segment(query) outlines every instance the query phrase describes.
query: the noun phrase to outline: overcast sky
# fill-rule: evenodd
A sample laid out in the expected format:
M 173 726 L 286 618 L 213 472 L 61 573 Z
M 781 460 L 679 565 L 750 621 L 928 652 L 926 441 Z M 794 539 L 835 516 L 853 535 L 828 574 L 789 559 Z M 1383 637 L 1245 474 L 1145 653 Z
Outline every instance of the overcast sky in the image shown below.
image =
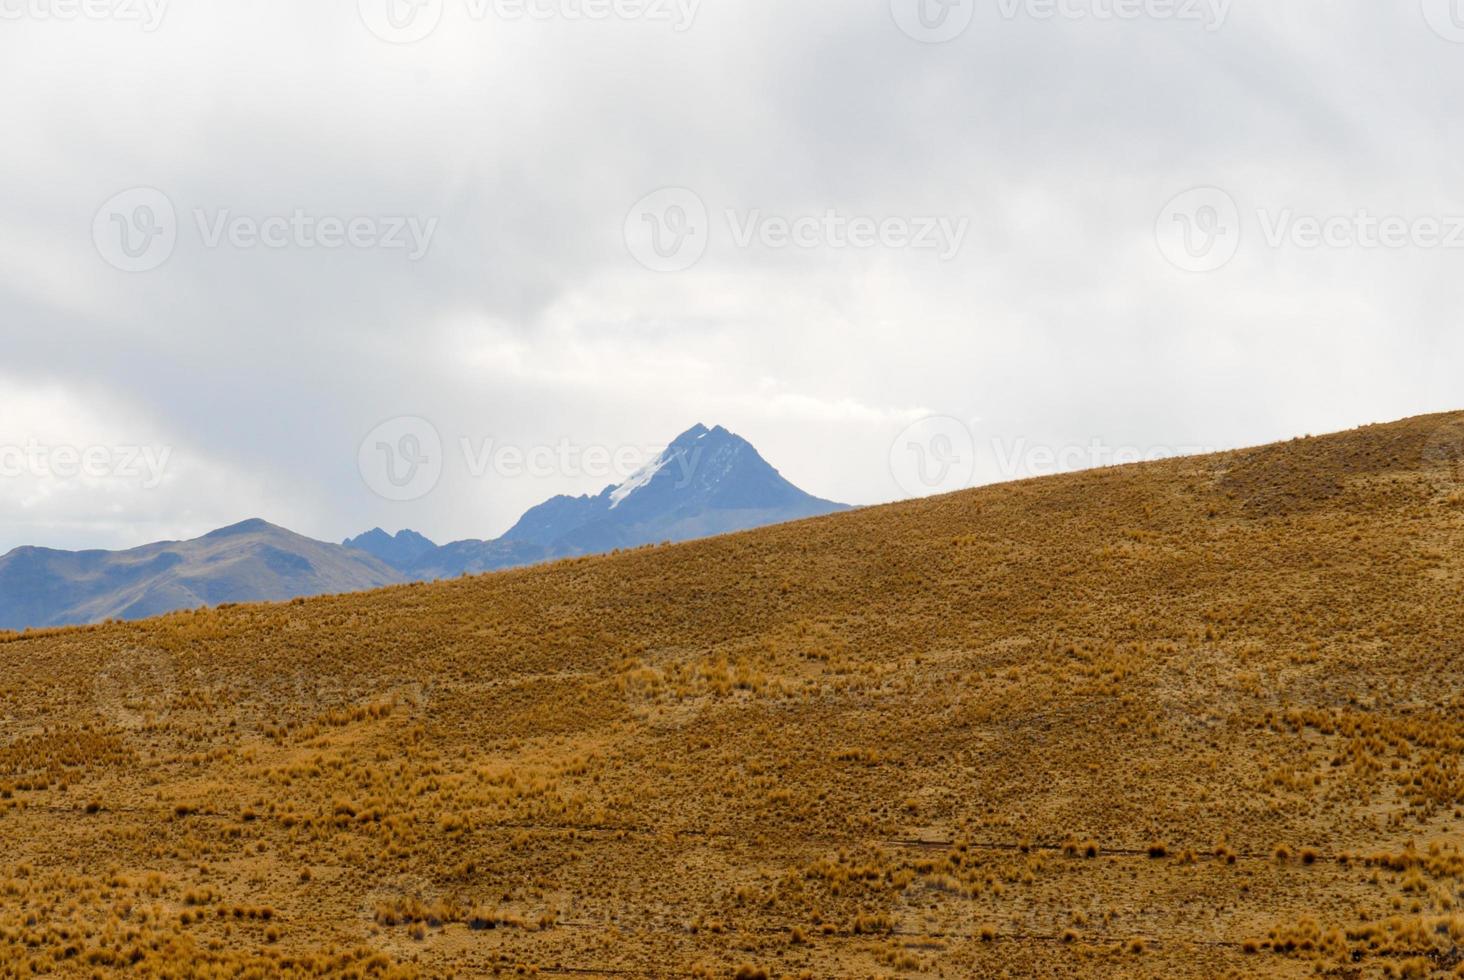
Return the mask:
M 721 424 L 748 438 L 786 477 L 816 495 L 862 505 L 1141 453 L 1232 447 L 1464 406 L 1464 13 L 1446 0 L 978 0 L 605 0 L 0 0 L 0 552 L 16 545 L 125 547 L 260 516 L 320 539 L 410 526 L 440 540 L 498 535 L 527 507 L 553 494 L 594 492 L 693 423 Z

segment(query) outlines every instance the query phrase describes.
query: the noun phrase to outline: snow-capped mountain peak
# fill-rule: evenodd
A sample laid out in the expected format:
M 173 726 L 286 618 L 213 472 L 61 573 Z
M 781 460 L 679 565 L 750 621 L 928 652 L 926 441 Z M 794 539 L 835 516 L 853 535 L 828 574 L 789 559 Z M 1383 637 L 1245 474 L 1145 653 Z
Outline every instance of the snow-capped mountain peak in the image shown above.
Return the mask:
M 421 555 L 403 569 L 408 575 L 435 578 L 526 564 L 559 557 L 588 554 L 667 541 L 682 541 L 844 510 L 846 506 L 811 496 L 787 481 L 745 440 L 724 428 L 697 424 L 677 437 L 653 460 L 621 483 L 606 487 L 595 496 L 557 496 L 527 511 L 509 531 L 495 541 L 458 541 Z M 370 534 L 361 543 L 382 543 Z
M 658 509 L 677 502 L 676 498 L 713 490 L 736 469 L 744 458 L 755 468 L 763 468 L 776 475 L 746 441 L 719 426 L 710 429 L 700 423 L 676 438 L 658 457 L 620 484 L 607 489 L 610 510 L 615 510 L 636 494 L 655 496 L 654 507 Z

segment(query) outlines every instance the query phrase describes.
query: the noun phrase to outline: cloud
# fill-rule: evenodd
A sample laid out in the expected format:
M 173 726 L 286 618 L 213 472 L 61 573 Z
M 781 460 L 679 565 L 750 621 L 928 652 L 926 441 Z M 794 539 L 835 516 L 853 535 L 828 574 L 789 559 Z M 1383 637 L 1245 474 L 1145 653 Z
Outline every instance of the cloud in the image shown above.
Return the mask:
M 170 442 L 169 426 L 134 414 L 128 405 L 95 395 L 81 398 L 63 384 L 33 385 L 4 374 L 5 407 L 0 429 L 0 537 L 43 541 L 52 546 L 73 548 L 128 547 L 142 540 L 172 539 L 192 534 L 198 525 L 217 527 L 248 517 L 257 500 L 269 491 L 263 475 L 240 472 L 197 446 Z M 308 520 L 315 516 L 297 504 L 281 517 Z
M 821 496 L 868 504 L 903 495 L 888 463 L 891 442 L 917 412 L 981 420 L 979 435 L 1063 445 L 1236 445 L 1462 405 L 1457 250 L 1268 247 L 1257 213 L 1464 215 L 1454 110 L 1464 59 L 1411 5 L 1230 6 L 1219 27 L 1161 18 L 1104 19 L 1096 2 L 1044 20 L 1027 3 L 978 4 L 971 25 L 947 44 L 923 44 L 901 32 L 886 0 L 700 3 L 688 30 L 648 19 L 505 18 L 467 0 L 444 0 L 440 25 L 416 44 L 388 44 L 372 33 L 351 1 L 169 4 L 154 31 L 122 19 L 64 22 L 28 14 L 0 31 L 0 85 L 23 96 L 0 103 L 0 334 L 6 354 L 0 401 L 7 438 L 108 439 L 176 446 L 180 478 L 167 492 L 0 485 L 11 510 L 0 544 L 133 544 L 256 514 L 326 539 L 380 526 L 414 526 L 439 538 L 492 535 L 550 493 L 599 491 L 582 473 L 507 480 L 474 476 L 454 452 L 433 495 L 405 504 L 380 499 L 356 470 L 361 439 L 386 418 L 428 418 L 446 443 L 661 445 L 692 422 L 722 423 L 747 436 L 788 476 Z M 734 225 L 752 215 L 805 227 L 832 212 L 841 218 L 969 221 L 954 257 L 908 248 L 738 244 Z M 210 245 L 202 228 L 297 216 L 313 221 L 412 217 L 437 224 L 423 256 L 381 247 Z M 1211 274 L 1176 270 L 1155 245 L 1155 218 L 1177 193 L 1217 185 L 1236 199 L 1243 226 L 1236 258 Z M 107 264 L 92 236 L 102 202 L 135 186 L 163 191 L 177 216 L 177 243 L 156 270 L 127 274 Z M 647 270 L 624 239 L 631 206 L 665 187 L 688 188 L 706 207 L 704 255 L 683 273 Z M 39 390 L 67 411 L 16 413 Z

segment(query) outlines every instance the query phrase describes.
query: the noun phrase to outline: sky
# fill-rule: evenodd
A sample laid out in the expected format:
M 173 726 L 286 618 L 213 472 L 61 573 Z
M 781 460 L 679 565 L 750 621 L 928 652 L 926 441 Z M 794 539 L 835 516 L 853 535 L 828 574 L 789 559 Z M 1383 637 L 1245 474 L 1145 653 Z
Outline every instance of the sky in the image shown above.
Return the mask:
M 1464 2 L 1456 0 L 459 0 L 0 0 L 0 547 L 123 548 L 259 517 L 321 539 L 410 526 L 440 541 L 498 535 L 535 502 L 617 484 L 693 423 L 720 424 L 747 438 L 790 480 L 820 497 L 867 505 L 1063 469 L 1240 446 L 1464 407 Z

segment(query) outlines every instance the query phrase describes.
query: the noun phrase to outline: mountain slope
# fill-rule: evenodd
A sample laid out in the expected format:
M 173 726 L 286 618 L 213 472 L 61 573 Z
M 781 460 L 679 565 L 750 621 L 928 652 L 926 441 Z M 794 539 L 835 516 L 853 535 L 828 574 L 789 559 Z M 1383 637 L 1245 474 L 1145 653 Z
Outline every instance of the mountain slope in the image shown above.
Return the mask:
M 0 642 L 0 873 L 13 897 L 0 905 L 0 972 L 79 961 L 100 974 L 279 975 L 305 961 L 365 974 L 776 977 L 1448 977 L 1458 970 L 1464 879 L 1464 416 L 1451 414 L 1249 450 L 1025 481 L 708 539 L 453 581 L 278 605 L 215 609 Z
M 186 542 L 160 542 L 122 552 L 69 552 L 27 547 L 17 549 L 0 558 L 0 628 L 11 629 L 150 617 L 169 611 L 230 602 L 255 602 L 369 589 L 401 581 L 400 574 L 366 554 L 311 540 L 260 520 L 250 520 Z
M 699 424 L 677 437 L 654 461 L 619 485 L 609 486 L 596 496 L 557 496 L 527 511 L 501 538 L 489 541 L 460 541 L 432 550 L 423 550 L 406 562 L 389 561 L 411 579 L 430 580 L 491 571 L 566 557 L 605 552 L 656 543 L 683 541 L 807 518 L 850 509 L 845 505 L 813 497 L 787 481 L 744 439 L 719 426 L 711 429 Z M 345 542 L 355 547 L 364 538 L 374 554 L 385 557 L 390 539 L 379 531 Z

